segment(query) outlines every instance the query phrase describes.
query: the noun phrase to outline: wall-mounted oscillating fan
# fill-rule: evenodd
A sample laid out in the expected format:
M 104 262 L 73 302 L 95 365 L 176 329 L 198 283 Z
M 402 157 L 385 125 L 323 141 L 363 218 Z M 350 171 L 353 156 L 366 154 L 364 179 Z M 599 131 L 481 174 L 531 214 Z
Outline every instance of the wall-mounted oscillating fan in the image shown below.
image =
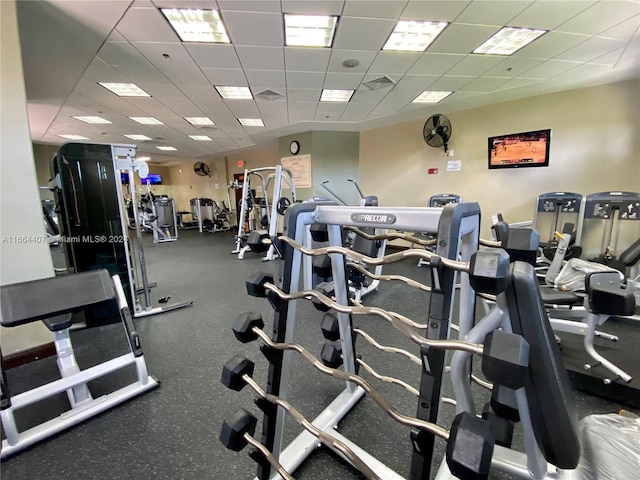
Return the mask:
M 423 127 L 423 136 L 425 141 L 429 146 L 437 148 L 444 147 L 445 154 L 448 150 L 448 145 L 447 145 L 452 133 L 452 128 L 450 120 L 445 116 L 441 114 L 435 114 L 428 118 Z
M 211 171 L 209 167 L 206 163 L 202 162 L 196 162 L 193 167 L 195 173 L 200 176 L 211 176 Z

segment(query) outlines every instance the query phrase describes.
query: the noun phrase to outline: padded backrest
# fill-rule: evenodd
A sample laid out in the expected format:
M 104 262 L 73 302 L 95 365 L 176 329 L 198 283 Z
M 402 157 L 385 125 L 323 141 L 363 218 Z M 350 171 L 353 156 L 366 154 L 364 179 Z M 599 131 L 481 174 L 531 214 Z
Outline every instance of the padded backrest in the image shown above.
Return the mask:
M 626 267 L 630 267 L 634 265 L 640 261 L 640 238 L 629 247 L 620 255 L 619 259 Z
M 89 307 L 115 300 L 115 291 L 112 280 L 106 269 L 91 271 L 36 280 L 3 286 L 0 289 L 1 324 L 5 326 L 14 326 L 67 313 L 81 311 Z
M 565 469 L 572 469 L 576 467 L 580 454 L 580 447 L 576 432 L 577 418 L 568 376 L 560 355 L 539 291 L 534 269 L 529 263 L 515 262 L 511 266 L 506 293 L 508 306 L 513 332 L 521 335 L 529 344 L 530 349 L 529 366 L 529 378 L 525 388 L 534 431 L 539 446 L 548 462 Z

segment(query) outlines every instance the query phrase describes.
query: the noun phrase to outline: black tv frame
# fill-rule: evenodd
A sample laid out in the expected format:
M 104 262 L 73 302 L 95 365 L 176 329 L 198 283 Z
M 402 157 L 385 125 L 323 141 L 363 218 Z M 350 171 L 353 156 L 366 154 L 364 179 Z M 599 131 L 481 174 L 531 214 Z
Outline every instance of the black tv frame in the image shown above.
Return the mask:
M 552 133 L 551 128 L 531 131 L 488 137 L 488 169 L 522 168 L 541 167 L 545 167 L 549 166 L 550 150 L 550 142 Z M 506 163 L 496 164 L 492 163 L 492 153 L 497 141 L 516 143 L 523 143 L 528 141 L 527 138 L 541 138 L 544 134 L 546 134 L 545 150 L 543 162 L 534 162 L 532 158 L 530 161 L 522 161 L 530 159 L 522 158 L 515 162 L 511 163 Z

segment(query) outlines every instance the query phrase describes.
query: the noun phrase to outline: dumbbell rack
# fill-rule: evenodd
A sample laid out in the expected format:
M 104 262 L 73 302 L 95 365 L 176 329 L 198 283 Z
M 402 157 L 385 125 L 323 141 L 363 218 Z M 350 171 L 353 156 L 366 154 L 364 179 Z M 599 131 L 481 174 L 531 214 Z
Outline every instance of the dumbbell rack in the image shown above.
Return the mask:
M 309 226 L 313 224 L 327 224 L 330 246 L 342 246 L 341 226 L 387 228 L 437 234 L 438 240 L 435 254 L 450 259 L 468 261 L 478 247 L 480 224 L 480 210 L 477 204 L 452 204 L 442 208 L 397 208 L 324 206 L 310 203 L 292 205 L 287 211 L 283 234 L 302 244 L 310 245 Z M 283 449 L 284 410 L 272 404 L 264 405 L 263 428 L 261 442 L 280 462 L 288 472 L 294 471 L 317 447 L 319 440 L 308 432 L 301 433 Z M 347 381 L 344 390 L 312 421 L 315 426 L 331 434 L 346 444 L 382 478 L 390 480 L 404 478 L 334 429 L 365 393 L 363 389 Z M 456 271 L 440 267 L 435 261 L 432 267 L 432 291 L 429 299 L 427 339 L 448 339 L 456 282 Z M 442 350 L 421 348 L 423 362 L 416 418 L 437 423 L 446 353 Z M 435 436 L 416 430 L 411 432 L 413 451 L 410 478 L 429 478 Z M 293 352 L 275 352 L 269 364 L 267 392 L 285 399 L 288 393 Z M 284 266 L 279 288 L 287 294 L 299 292 L 302 266 L 310 261 L 290 245 L 281 244 Z M 292 342 L 296 317 L 296 300 L 282 303 L 274 314 L 272 341 L 277 342 Z M 344 371 L 356 373 L 356 367 L 351 318 L 347 313 L 338 313 L 338 318 Z M 463 274 L 460 281 L 460 308 L 459 317 L 461 338 L 472 327 L 474 309 L 474 294 L 467 275 Z M 342 305 L 349 305 L 347 279 L 343 257 L 339 254 L 330 254 L 333 272 L 336 302 Z M 272 467 L 259 464 L 257 477 L 260 480 L 279 478 Z

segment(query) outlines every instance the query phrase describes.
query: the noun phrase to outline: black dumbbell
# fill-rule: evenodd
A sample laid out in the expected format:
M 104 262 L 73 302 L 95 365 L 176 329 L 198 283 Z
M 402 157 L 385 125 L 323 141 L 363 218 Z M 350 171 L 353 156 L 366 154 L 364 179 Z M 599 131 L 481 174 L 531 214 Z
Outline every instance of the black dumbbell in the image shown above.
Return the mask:
M 312 224 L 310 227 L 310 231 L 313 241 L 318 242 L 328 242 L 329 238 L 328 239 L 328 234 L 327 225 L 323 224 Z
M 329 282 L 322 282 L 316 286 L 315 290 L 329 298 L 333 297 L 335 295 L 335 291 L 333 283 Z M 312 302 L 314 306 L 317 310 L 325 312 L 329 311 L 331 307 L 326 305 L 316 298 L 312 296 Z
M 332 277 L 332 273 L 331 260 L 329 255 L 321 255 L 313 258 L 312 265 L 313 272 L 318 276 L 326 280 Z
M 247 343 L 255 340 L 259 337 L 251 330 L 255 327 L 262 330 L 264 326 L 264 322 L 260 314 L 252 312 L 246 312 L 239 315 L 234 322 L 232 330 L 236 338 L 243 343 Z
M 470 259 L 469 268 L 469 277 L 472 288 L 477 292 L 491 294 L 497 294 L 503 292 L 506 288 L 510 262 L 508 254 L 503 249 L 483 249 L 475 252 Z
M 239 391 L 243 389 L 245 385 L 245 383 L 242 377 L 246 374 L 250 377 L 252 377 L 254 371 L 255 365 L 252 361 L 240 355 L 237 355 L 224 364 L 221 379 L 221 383 L 227 387 L 235 391 Z
M 483 480 L 488 478 L 495 441 L 494 435 L 488 423 L 468 412 L 462 412 L 456 416 L 451 426 L 449 438 L 446 449 L 446 461 L 452 474 L 456 477 L 462 479 L 474 479 Z
M 338 319 L 336 315 L 330 311 L 326 313 L 323 317 L 321 324 L 321 328 L 324 338 L 330 341 L 335 341 L 340 339 L 339 323 Z
M 325 343 L 322 348 L 321 353 L 321 360 L 324 365 L 328 367 L 336 369 L 340 367 L 343 363 L 342 354 L 342 350 L 340 346 L 332 344 Z
M 515 390 L 523 386 L 526 382 L 528 369 L 529 345 L 524 338 L 519 335 L 497 330 L 488 333 L 485 338 L 483 351 L 481 368 L 483 373 L 487 379 L 496 385 L 500 385 Z
M 259 272 L 253 277 L 249 280 L 245 282 L 246 284 L 247 293 L 252 296 L 257 297 L 266 297 L 267 293 L 264 287 L 264 283 L 269 283 L 274 284 L 274 278 L 272 274 L 267 273 L 263 272 Z
M 491 406 L 491 402 L 486 402 L 483 408 L 482 418 L 488 422 L 494 434 L 496 444 L 500 445 L 507 448 L 511 448 L 514 429 L 514 423 L 511 421 L 501 416 L 494 412 Z
M 498 385 L 494 385 L 490 401 L 492 409 L 497 415 L 512 422 L 519 422 L 520 420 L 519 412 L 514 391 L 505 387 Z
M 529 228 L 509 228 L 508 236 L 502 243 L 502 247 L 508 253 L 511 262 L 518 261 L 523 261 L 535 266 L 536 262 L 539 244 L 539 234 L 536 230 Z
M 248 443 L 247 436 L 251 437 L 254 433 L 258 419 L 245 409 L 240 409 L 233 414 L 229 419 L 224 420 L 219 439 L 225 447 L 234 451 L 241 451 Z
M 262 253 L 267 252 L 271 243 L 269 236 L 268 230 L 254 230 L 249 233 L 246 242 L 252 252 L 257 253 Z

